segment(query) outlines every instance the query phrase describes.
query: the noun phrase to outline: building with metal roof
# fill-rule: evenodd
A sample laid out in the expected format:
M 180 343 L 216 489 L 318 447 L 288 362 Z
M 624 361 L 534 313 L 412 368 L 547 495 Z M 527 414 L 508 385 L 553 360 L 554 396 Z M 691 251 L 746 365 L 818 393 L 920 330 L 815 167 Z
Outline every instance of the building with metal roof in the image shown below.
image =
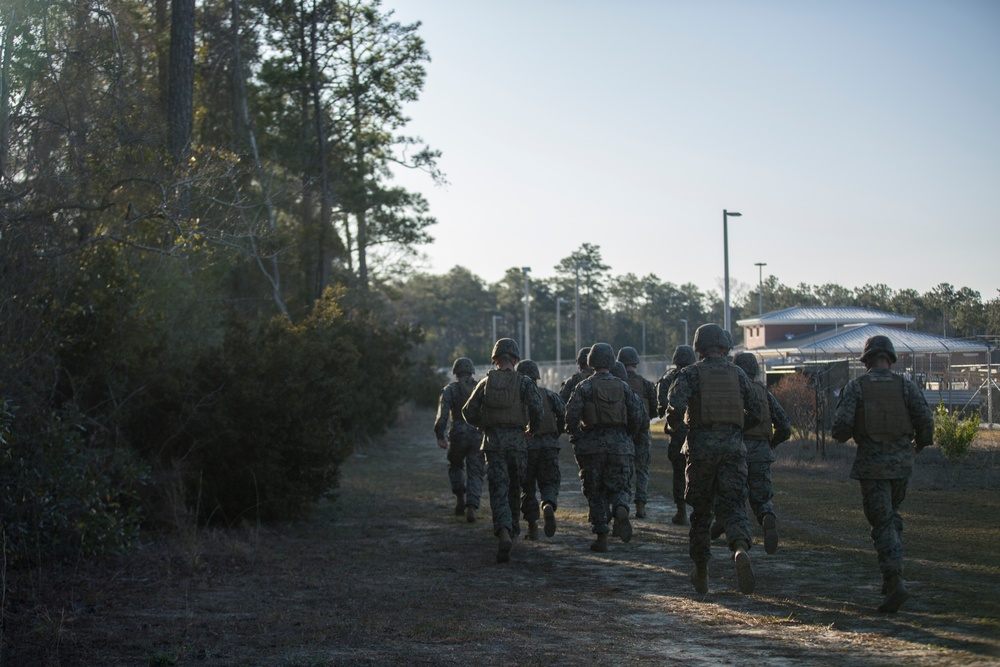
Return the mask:
M 875 335 L 886 335 L 893 343 L 897 356 L 893 369 L 914 380 L 926 392 L 964 392 L 969 395 L 955 393 L 955 401 L 945 401 L 949 404 L 978 403 L 989 378 L 996 375 L 995 363 L 990 358 L 990 348 L 984 340 L 956 339 L 907 329 L 914 317 L 855 307 L 807 307 L 787 309 L 737 321 L 744 329 L 745 350 L 757 354 L 768 372 L 786 372 L 796 368 L 805 369 L 810 366 L 828 368 L 832 362 L 847 361 L 848 367 L 844 378 L 856 377 L 866 371 L 860 361 L 866 340 Z

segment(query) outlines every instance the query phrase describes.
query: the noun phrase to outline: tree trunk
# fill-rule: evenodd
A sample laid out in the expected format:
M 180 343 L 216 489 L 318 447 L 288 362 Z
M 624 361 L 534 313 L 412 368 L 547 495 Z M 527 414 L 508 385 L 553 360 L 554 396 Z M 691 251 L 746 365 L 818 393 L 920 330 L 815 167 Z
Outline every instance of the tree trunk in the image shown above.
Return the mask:
M 193 123 L 194 53 L 195 18 L 195 0 L 172 0 L 168 100 L 167 108 L 168 118 L 168 147 L 176 165 L 182 165 L 189 156 Z

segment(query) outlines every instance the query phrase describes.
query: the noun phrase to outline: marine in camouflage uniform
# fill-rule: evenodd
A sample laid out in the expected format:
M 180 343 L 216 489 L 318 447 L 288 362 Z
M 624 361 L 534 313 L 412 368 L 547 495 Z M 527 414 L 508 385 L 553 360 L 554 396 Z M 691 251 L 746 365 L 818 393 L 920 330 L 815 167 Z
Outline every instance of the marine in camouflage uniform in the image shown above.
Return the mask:
M 751 428 L 745 428 L 743 433 L 748 471 L 747 477 L 750 507 L 759 524 L 764 530 L 765 553 L 772 554 L 776 552 L 778 544 L 777 520 L 773 505 L 773 489 L 771 477 L 771 465 L 775 458 L 773 449 L 791 437 L 791 423 L 776 397 L 762 383 L 755 381 L 759 373 L 759 366 L 755 354 L 744 352 L 734 356 L 733 363 L 741 368 L 752 381 L 752 386 L 761 405 L 763 416 L 761 423 Z M 713 539 L 722 533 L 727 516 L 725 506 L 717 502 L 715 522 L 712 529 Z
M 657 410 L 657 397 L 655 385 L 636 372 L 639 362 L 639 356 L 635 347 L 625 346 L 618 351 L 617 360 L 623 364 L 627 374 L 627 382 L 640 399 L 640 403 L 643 408 L 643 422 L 633 439 L 635 451 L 634 465 L 635 471 L 635 491 L 634 498 L 636 518 L 645 518 L 648 495 L 649 472 L 651 460 L 650 418 Z
M 639 401 L 627 382 L 612 375 L 609 370 L 615 362 L 613 348 L 604 342 L 591 347 L 587 362 L 596 372 L 576 386 L 566 407 L 566 427 L 578 461 L 583 492 L 588 501 L 590 522 L 597 539 L 591 546 L 593 551 L 604 552 L 608 551 L 608 506 L 612 507 L 616 531 L 624 543 L 630 541 L 632 533 L 629 517 L 630 494 L 634 449 L 632 438 L 642 424 L 642 409 Z
M 833 437 L 841 443 L 852 437 L 858 446 L 850 476 L 860 481 L 865 516 L 871 528 L 871 534 L 883 580 L 884 599 L 878 610 L 890 613 L 896 612 L 909 596 L 903 580 L 902 518 L 898 510 L 905 497 L 916 453 L 933 444 L 934 421 L 931 411 L 922 393 L 914 383 L 891 371 L 890 367 L 897 359 L 891 339 L 877 334 L 866 341 L 861 359 L 868 370 L 866 374 L 849 382 L 841 391 L 832 426 Z
M 448 472 L 452 490 L 457 499 L 455 514 L 460 515 L 464 513 L 468 522 L 474 522 L 479 505 L 485 468 L 485 457 L 481 448 L 481 435 L 477 429 L 466 422 L 460 411 L 471 396 L 477 382 L 474 376 L 474 365 L 470 358 L 460 357 L 454 362 L 452 372 L 457 379 L 444 387 L 441 394 L 434 429 L 438 445 L 447 450 Z
M 541 498 L 541 513 L 544 517 L 544 531 L 547 537 L 555 536 L 556 528 L 555 515 L 561 479 L 559 463 L 560 444 L 559 437 L 565 430 L 565 404 L 556 392 L 537 385 L 541 375 L 537 365 L 533 360 L 522 360 L 517 365 L 516 370 L 534 382 L 542 400 L 543 412 L 539 429 L 527 442 L 527 465 L 525 479 L 521 491 L 521 511 L 528 524 L 526 539 L 536 540 L 538 536 L 539 502 L 536 496 L 536 486 Z
M 519 347 L 513 339 L 503 338 L 496 342 L 492 355 L 496 369 L 490 370 L 474 389 L 472 395 L 461 411 L 465 420 L 483 432 L 482 448 L 485 453 L 494 533 L 498 538 L 497 563 L 508 562 L 514 539 L 520 533 L 519 518 L 520 489 L 524 480 L 527 464 L 527 437 L 533 437 L 541 425 L 542 401 L 533 381 L 515 371 L 515 366 L 519 360 Z M 528 436 L 525 433 L 525 423 L 528 427 Z
M 673 524 L 688 525 L 688 519 L 685 498 L 686 483 L 685 476 L 686 459 L 682 452 L 682 448 L 687 435 L 687 427 L 683 422 L 673 426 L 665 420 L 663 429 L 669 438 L 668 458 L 672 466 L 672 493 L 676 508 L 676 512 L 672 519 Z M 656 384 L 657 398 L 657 415 L 662 419 L 666 413 L 668 392 L 674 380 L 683 368 L 696 362 L 696 354 L 693 347 L 686 345 L 676 346 L 672 358 L 673 368 L 666 371 Z
M 594 371 L 589 365 L 587 361 L 591 347 L 584 347 L 579 350 L 577 359 L 578 371 L 564 381 L 560 387 L 559 396 L 567 404 L 574 389 L 581 381 L 593 375 Z
M 754 426 L 762 420 L 761 406 L 746 374 L 726 358 L 730 344 L 724 330 L 716 324 L 704 324 L 695 331 L 694 346 L 702 360 L 682 369 L 669 389 L 666 418 L 673 429 L 683 421 L 687 423 L 688 433 L 683 449 L 686 459 L 686 502 L 691 506 L 690 555 L 696 567 L 691 579 L 696 590 L 703 594 L 708 592 L 708 562 L 711 557 L 710 530 L 714 505 L 717 498 L 728 511 L 726 531 L 734 558 L 739 589 L 743 593 L 753 593 L 755 580 L 748 552 L 751 545 L 750 529 L 745 507 L 747 500 L 747 465 L 742 433 L 744 426 Z

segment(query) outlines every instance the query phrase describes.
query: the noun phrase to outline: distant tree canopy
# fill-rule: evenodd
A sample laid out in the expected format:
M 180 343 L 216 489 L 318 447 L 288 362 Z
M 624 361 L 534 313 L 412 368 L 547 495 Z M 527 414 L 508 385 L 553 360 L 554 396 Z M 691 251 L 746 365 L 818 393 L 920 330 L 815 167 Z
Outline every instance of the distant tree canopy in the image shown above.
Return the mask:
M 627 344 L 646 354 L 668 355 L 684 341 L 686 319 L 689 344 L 696 328 L 705 322 L 722 322 L 723 300 L 716 292 L 703 292 L 697 285 L 665 282 L 655 275 L 611 274 L 611 268 L 602 262 L 600 246 L 587 243 L 553 265 L 554 278 L 529 280 L 531 353 L 536 360 L 556 359 L 556 312 L 560 315 L 559 338 L 561 360 L 575 359 L 575 298 L 578 287 L 580 300 L 581 346 L 603 340 L 618 348 Z M 403 298 L 389 306 L 403 322 L 423 328 L 428 338 L 421 349 L 438 367 L 448 367 L 457 356 L 468 356 L 481 365 L 489 362 L 494 322 L 497 336 L 508 336 L 522 342 L 524 330 L 524 278 L 519 268 L 511 267 L 500 281 L 489 285 L 462 266 L 442 275 L 418 274 L 400 279 L 393 290 Z M 914 316 L 912 329 L 956 338 L 1000 334 L 1000 297 L 984 303 L 976 291 L 942 284 L 922 295 L 910 288 L 896 291 L 882 284 L 850 288 L 832 284 L 785 286 L 773 274 L 764 281 L 762 303 L 757 289 L 745 290 L 731 308 L 733 321 L 757 314 L 761 304 L 765 312 L 800 306 L 856 306 Z M 734 338 L 740 343 L 744 332 L 734 324 Z

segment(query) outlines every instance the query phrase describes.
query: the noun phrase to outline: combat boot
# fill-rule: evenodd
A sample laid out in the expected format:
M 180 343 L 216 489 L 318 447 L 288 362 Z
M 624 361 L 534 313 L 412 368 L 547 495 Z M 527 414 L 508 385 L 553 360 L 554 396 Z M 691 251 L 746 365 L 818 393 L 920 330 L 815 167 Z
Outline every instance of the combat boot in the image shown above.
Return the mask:
M 712 525 L 710 531 L 710 535 L 712 540 L 717 539 L 722 536 L 725 531 L 725 524 L 717 519 Z
M 471 505 L 467 505 L 465 509 L 465 515 L 467 523 L 474 523 L 476 520 L 476 516 L 477 508 Z
M 455 515 L 459 516 L 463 514 L 466 506 L 464 492 L 455 491 L 454 493 L 456 496 L 457 500 L 455 508 Z
M 775 554 L 778 546 L 778 534 L 776 528 L 776 517 L 772 514 L 766 514 L 763 518 L 761 525 L 764 531 L 764 547 L 767 554 Z
M 696 570 L 692 573 L 691 578 L 692 583 L 696 591 L 700 594 L 708 594 L 708 562 L 698 562 L 696 565 Z
M 670 521 L 677 525 L 687 525 L 689 523 L 686 510 L 686 504 L 684 501 L 677 503 L 677 511 Z
M 896 613 L 902 605 L 908 599 L 909 594 L 900 576 L 893 574 L 885 578 L 885 586 L 886 594 L 882 604 L 879 605 L 878 611 L 886 613 Z
M 505 563 L 509 561 L 510 557 L 510 552 L 513 546 L 513 542 L 509 530 L 503 527 L 498 534 L 498 540 L 497 563 Z
M 602 553 L 608 552 L 608 533 L 599 533 L 597 536 L 596 541 L 590 545 L 590 549 L 595 552 Z
M 615 509 L 614 516 L 614 521 L 615 531 L 622 541 L 626 543 L 630 541 L 632 536 L 632 528 L 629 519 L 628 507 L 620 506 Z
M 553 537 L 556 531 L 555 508 L 550 502 L 543 505 L 544 527 L 544 532 L 547 537 Z
M 528 530 L 525 539 L 529 540 L 534 541 L 538 539 L 538 528 L 536 520 L 528 520 Z
M 635 518 L 646 518 L 646 503 L 643 501 L 638 501 L 638 499 L 635 503 Z
M 739 540 L 735 544 L 734 560 L 737 578 L 738 587 L 741 593 L 746 594 L 752 594 L 755 586 L 755 577 L 748 552 L 749 548 L 749 544 L 743 540 Z

